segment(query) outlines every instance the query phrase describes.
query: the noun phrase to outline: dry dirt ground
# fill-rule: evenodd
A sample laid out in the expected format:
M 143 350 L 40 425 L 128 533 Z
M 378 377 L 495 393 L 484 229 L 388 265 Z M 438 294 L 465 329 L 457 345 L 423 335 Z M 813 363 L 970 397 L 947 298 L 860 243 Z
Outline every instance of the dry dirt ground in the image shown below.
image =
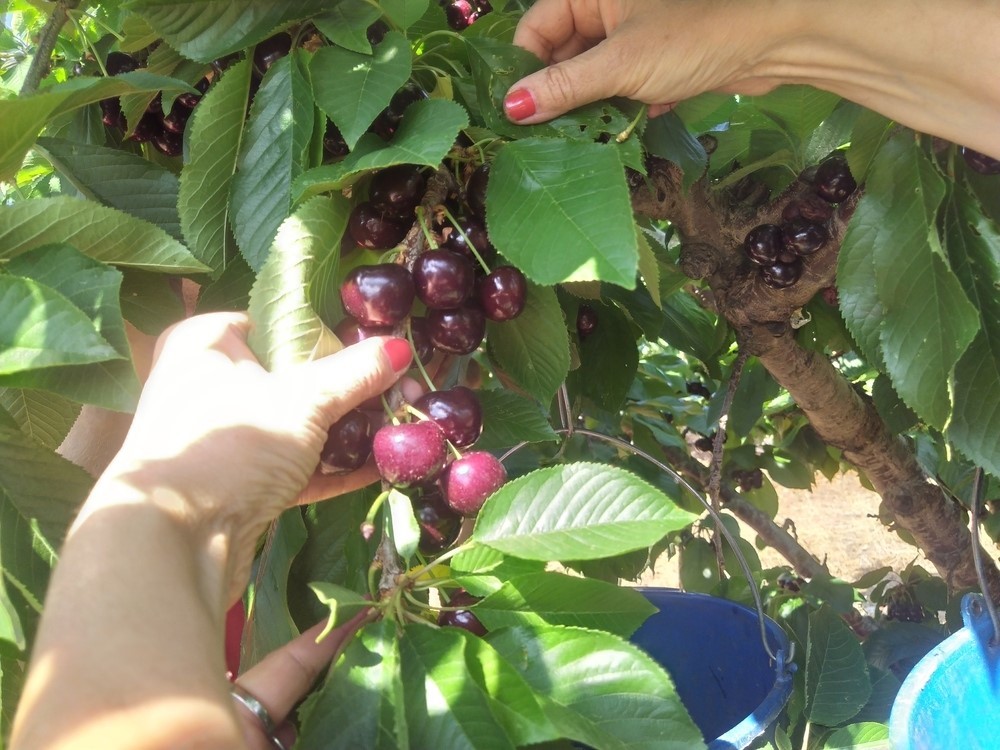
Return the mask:
M 877 516 L 880 499 L 878 495 L 862 487 L 854 473 L 838 476 L 831 483 L 821 476 L 812 490 L 791 490 L 778 487 L 779 509 L 775 520 L 780 526 L 787 517 L 793 521 L 799 542 L 821 561 L 825 560 L 832 575 L 846 581 L 854 581 L 867 572 L 883 566 L 889 566 L 898 571 L 914 560 L 931 570 L 931 566 L 916 548 L 906 543 L 880 523 Z M 657 563 L 653 572 L 648 573 L 638 582 L 642 585 L 677 587 L 679 583 L 677 557 L 668 561 L 664 555 Z M 786 561 L 774 550 L 766 549 L 759 552 L 763 567 L 786 565 Z M 748 527 L 742 526 L 742 536 L 753 544 L 756 534 Z

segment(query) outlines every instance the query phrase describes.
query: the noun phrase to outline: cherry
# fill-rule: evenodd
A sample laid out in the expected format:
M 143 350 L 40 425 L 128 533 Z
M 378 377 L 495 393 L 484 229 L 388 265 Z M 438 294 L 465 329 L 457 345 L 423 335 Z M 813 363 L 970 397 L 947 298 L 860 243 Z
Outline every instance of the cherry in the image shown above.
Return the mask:
M 469 0 L 451 0 L 445 7 L 445 14 L 448 25 L 453 29 L 457 31 L 461 31 L 469 27 L 478 19 L 479 15 L 478 11 Z
M 389 104 L 376 118 L 369 130 L 385 140 L 389 140 L 397 129 L 407 108 L 417 101 L 427 98 L 428 94 L 415 84 L 410 83 L 398 90 L 393 96 Z
M 163 132 L 163 126 L 160 117 L 155 113 L 146 111 L 141 118 L 134 129 L 132 135 L 128 138 L 133 141 L 140 143 L 152 141 L 154 137 Z
M 578 307 L 576 326 L 578 335 L 581 341 L 585 339 L 589 336 L 596 330 L 598 323 L 598 317 L 596 312 L 590 305 L 582 304 Z
M 485 335 L 485 315 L 481 309 L 468 306 L 453 310 L 430 310 L 427 316 L 430 339 L 436 349 L 449 353 L 463 355 L 471 353 L 479 347 Z
M 420 530 L 419 551 L 426 556 L 433 556 L 452 546 L 457 539 L 461 528 L 462 516 L 448 506 L 439 490 L 435 489 L 431 491 L 425 491 L 419 499 L 413 501 L 413 508 Z
M 800 256 L 809 255 L 816 252 L 825 245 L 829 238 L 829 233 L 825 226 L 809 222 L 802 218 L 800 218 L 781 226 L 781 237 L 784 248 Z
M 694 441 L 693 445 L 695 449 L 704 452 L 710 452 L 714 449 L 713 438 L 703 436 Z
M 470 609 L 442 610 L 438 616 L 437 621 L 440 626 L 448 626 L 461 628 L 479 637 L 486 636 L 487 630 Z M 463 591 L 458 591 L 451 596 L 449 606 L 453 607 L 472 606 L 480 600 Z
M 754 263 L 760 265 L 770 265 L 775 262 L 782 246 L 782 232 L 779 226 L 771 224 L 764 224 L 753 228 L 748 233 L 744 241 L 744 250 L 749 259 Z
M 194 88 L 201 93 L 197 94 L 186 92 L 179 94 L 176 100 L 182 106 L 190 110 L 195 108 L 201 99 L 201 95 L 207 91 L 210 85 L 209 79 L 204 77 L 195 84 Z
M 377 20 L 366 29 L 366 37 L 369 43 L 374 46 L 382 42 L 386 34 L 389 30 L 389 26 L 382 20 Z
M 782 211 L 782 219 L 786 222 L 790 222 L 796 219 L 801 218 L 813 223 L 822 224 L 829 220 L 833 214 L 833 209 L 831 205 L 817 195 L 808 192 L 800 198 L 789 202 Z
M 105 67 L 108 75 L 113 76 L 134 71 L 140 67 L 139 62 L 132 55 L 118 51 L 113 51 L 108 54 Z
M 417 358 L 424 365 L 428 364 L 434 355 L 434 348 L 430 338 L 427 319 L 423 317 L 411 317 L 410 321 L 411 333 Z
M 498 490 L 507 480 L 506 472 L 500 461 L 491 454 L 484 451 L 474 451 L 465 454 L 451 463 L 445 470 L 440 481 L 446 502 L 456 511 L 466 516 L 471 516 L 476 514 L 489 496 Z
M 496 269 L 485 277 L 479 285 L 479 297 L 482 308 L 489 319 L 495 321 L 506 321 L 518 317 L 525 307 L 527 292 L 527 283 L 522 271 L 512 266 L 505 266 Z
M 431 250 L 423 253 L 416 259 L 412 272 L 417 296 L 429 309 L 453 309 L 459 307 L 472 293 L 474 282 L 474 268 L 472 263 L 467 257 L 448 250 Z
M 837 307 L 839 304 L 839 294 L 836 286 L 831 286 L 827 287 L 824 287 L 821 291 L 822 300 L 832 307 Z
M 403 240 L 412 223 L 412 219 L 403 220 L 390 215 L 367 202 L 361 202 L 355 206 L 349 217 L 348 224 L 348 230 L 351 236 L 359 246 L 375 249 L 385 250 L 393 248 Z
M 444 434 L 432 420 L 418 422 L 384 426 L 375 433 L 372 449 L 376 464 L 383 479 L 393 485 L 403 487 L 432 481 L 443 469 L 447 456 Z
M 350 150 L 341 132 L 333 122 L 328 120 L 323 139 L 324 151 L 326 155 L 332 158 L 340 158 L 346 156 Z
M 696 395 L 707 399 L 711 399 L 712 393 L 704 384 L 696 381 L 686 383 L 686 392 L 691 395 Z
M 180 134 L 184 132 L 186 125 L 192 111 L 180 103 L 179 99 L 174 101 L 169 113 L 162 118 L 162 123 L 165 130 L 175 134 Z
M 458 222 L 461 232 L 454 227 L 449 228 L 449 233 L 442 246 L 446 248 L 473 258 L 475 257 L 469 245 L 469 241 L 486 263 L 491 263 L 497 252 L 490 242 L 486 228 L 482 221 L 473 217 L 459 217 Z
M 839 203 L 856 190 L 857 184 L 850 172 L 846 159 L 840 155 L 835 155 L 822 162 L 818 167 L 813 185 L 817 194 L 825 200 L 831 203 Z
M 964 159 L 969 168 L 978 173 L 985 175 L 995 175 L 1000 174 L 1000 160 L 993 158 L 978 151 L 962 146 L 961 152 Z
M 329 428 L 327 439 L 320 456 L 320 469 L 323 474 L 336 474 L 348 472 L 358 469 L 366 462 L 372 451 L 372 433 L 371 424 L 367 416 L 359 410 L 355 409 L 346 414 Z
M 474 214 L 481 219 L 485 217 L 486 213 L 486 192 L 490 171 L 490 167 L 489 163 L 484 163 L 475 169 L 471 175 L 466 185 L 466 201 L 469 207 Z
M 262 74 L 266 73 L 273 64 L 279 59 L 286 56 L 291 51 L 292 40 L 290 35 L 286 33 L 279 33 L 259 43 L 254 50 L 253 61 L 255 69 Z
M 393 330 L 393 326 L 361 326 L 353 317 L 346 317 L 337 324 L 334 328 L 334 333 L 337 337 L 345 346 L 349 346 L 371 337 L 378 336 L 387 336 L 392 335 Z
M 410 215 L 420 202 L 426 188 L 426 179 L 419 168 L 411 165 L 399 165 L 379 171 L 373 178 L 369 188 L 369 202 L 379 210 L 399 216 Z
M 128 126 L 120 102 L 120 98 L 110 98 L 99 101 L 102 112 L 102 121 L 107 128 L 118 128 L 123 130 Z
M 183 151 L 183 139 L 181 135 L 167 130 L 162 130 L 158 133 L 154 134 L 151 140 L 153 146 L 160 152 L 169 157 L 173 157 L 180 156 Z
M 787 288 L 792 286 L 800 279 L 802 272 L 802 265 L 800 259 L 792 263 L 783 263 L 779 262 L 761 269 L 761 277 L 766 284 L 771 287 L 777 289 Z
M 345 311 L 363 326 L 391 326 L 400 322 L 409 314 L 415 295 L 412 277 L 405 267 L 397 264 L 389 263 L 358 267 L 349 272 L 340 288 L 341 298 Z
M 462 448 L 470 446 L 479 438 L 483 428 L 483 417 L 481 404 L 473 390 L 463 386 L 457 386 L 450 389 L 430 392 L 422 396 L 413 407 L 438 424 L 445 436 L 455 447 Z

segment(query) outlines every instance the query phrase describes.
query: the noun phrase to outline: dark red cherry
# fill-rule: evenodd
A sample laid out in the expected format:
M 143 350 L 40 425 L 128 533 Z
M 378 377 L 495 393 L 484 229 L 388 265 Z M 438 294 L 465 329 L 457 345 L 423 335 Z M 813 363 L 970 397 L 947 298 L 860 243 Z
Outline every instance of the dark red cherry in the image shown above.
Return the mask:
M 801 218 L 783 225 L 781 229 L 782 244 L 784 248 L 800 256 L 811 255 L 823 247 L 829 239 L 829 232 L 824 225 L 815 224 Z
M 152 141 L 157 136 L 164 132 L 161 117 L 155 113 L 145 112 L 134 129 L 129 139 L 140 143 Z
M 458 224 L 461 230 L 450 226 L 448 235 L 442 246 L 471 258 L 475 257 L 469 245 L 470 242 L 486 263 L 491 263 L 495 257 L 496 251 L 490 242 L 486 228 L 482 221 L 473 217 L 458 217 Z
M 323 474 L 338 474 L 352 471 L 361 467 L 371 454 L 373 441 L 371 423 L 367 415 L 356 409 L 349 412 L 329 428 L 327 439 L 320 456 L 320 469 Z
M 265 74 L 277 60 L 288 55 L 291 49 L 292 40 L 289 34 L 282 32 L 260 42 L 254 49 L 253 62 L 256 69 L 260 74 Z
M 403 487 L 432 481 L 443 469 L 448 454 L 443 433 L 432 420 L 412 423 L 382 426 L 375 434 L 372 450 L 379 472 L 383 479 L 393 485 Z
M 525 307 L 527 294 L 527 283 L 522 271 L 512 266 L 504 266 L 494 270 L 481 281 L 479 287 L 479 299 L 486 316 L 492 321 L 506 321 L 518 317 Z
M 466 186 L 466 201 L 470 209 L 475 215 L 481 219 L 485 218 L 486 212 L 486 193 L 490 171 L 490 167 L 489 163 L 484 163 L 475 169 L 470 177 Z
M 374 249 L 384 250 L 393 248 L 402 241 L 413 222 L 412 217 L 404 220 L 386 213 L 367 202 L 363 202 L 356 205 L 349 216 L 348 229 L 351 236 L 359 246 Z
M 991 157 L 978 151 L 962 146 L 961 151 L 962 155 L 969 168 L 978 173 L 985 175 L 995 175 L 1000 174 L 1000 160 Z
M 482 342 L 485 335 L 485 315 L 481 309 L 467 306 L 453 310 L 430 310 L 427 316 L 430 339 L 436 349 L 449 353 L 463 355 L 468 354 L 476 350 Z
M 454 309 L 460 307 L 473 291 L 475 275 L 473 263 L 466 257 L 449 250 L 431 250 L 423 253 L 415 260 L 412 272 L 417 296 L 429 309 Z
M 200 93 L 196 94 L 189 92 L 185 92 L 179 95 L 175 101 L 190 110 L 195 108 L 199 102 L 203 94 L 208 90 L 210 83 L 209 78 L 203 77 L 193 86 Z
M 778 254 L 782 246 L 782 232 L 779 226 L 771 224 L 765 224 L 752 228 L 744 240 L 744 250 L 749 259 L 756 264 L 764 266 L 773 264 L 777 259 Z
M 457 31 L 461 31 L 469 27 L 478 19 L 479 15 L 478 11 L 469 0 L 451 0 L 445 7 L 445 14 L 448 25 L 453 29 Z
M 831 203 L 839 203 L 856 190 L 857 184 L 849 169 L 846 158 L 838 154 L 825 160 L 818 166 L 813 184 L 816 193 L 821 197 Z
M 346 346 L 350 346 L 368 338 L 375 336 L 390 336 L 393 332 L 393 326 L 375 326 L 363 327 L 352 317 L 346 317 L 337 324 L 334 328 L 334 333 L 341 342 Z
M 456 511 L 466 516 L 473 516 L 478 512 L 488 497 L 498 490 L 507 480 L 506 471 L 498 459 L 491 454 L 484 451 L 474 451 L 465 454 L 448 465 L 441 478 L 441 486 L 446 502 Z
M 412 165 L 399 165 L 379 171 L 372 179 L 369 189 L 369 202 L 377 208 L 385 212 L 400 216 L 411 215 L 423 196 L 426 186 L 426 179 L 420 169 Z
M 395 93 L 386 109 L 386 113 L 388 117 L 393 123 L 398 124 L 402 119 L 409 106 L 417 102 L 428 98 L 428 93 L 422 89 L 419 85 L 411 82 L 406 84 Z
M 404 266 L 389 263 L 354 268 L 347 276 L 341 286 L 341 298 L 345 311 L 363 326 L 391 326 L 400 322 L 409 314 L 415 295 L 412 277 Z
M 340 158 L 346 156 L 350 150 L 341 132 L 332 121 L 328 121 L 325 132 L 323 141 L 325 154 L 332 158 Z
M 417 499 L 413 500 L 413 509 L 420 529 L 419 550 L 425 556 L 436 555 L 451 547 L 456 541 L 461 529 L 462 516 L 448 506 L 439 490 L 435 489 L 425 492 Z
M 782 215 L 783 221 L 788 222 L 801 218 L 813 223 L 822 224 L 828 221 L 833 216 L 833 208 L 829 203 L 813 193 L 807 193 L 800 198 L 790 201 L 783 210 Z
M 109 76 L 113 76 L 134 71 L 140 68 L 139 62 L 130 54 L 118 51 L 113 51 L 108 54 L 105 67 Z
M 790 263 L 776 263 L 770 266 L 763 267 L 760 272 L 762 280 L 769 286 L 776 289 L 781 289 L 793 286 L 800 279 L 802 272 L 802 268 L 801 261 L 797 260 L 796 262 Z
M 474 391 L 464 386 L 457 386 L 450 389 L 429 392 L 416 401 L 413 407 L 436 423 L 455 447 L 462 448 L 468 447 L 475 443 L 483 430 L 483 417 L 481 404 Z
M 100 100 L 99 104 L 102 111 L 102 122 L 109 128 L 118 128 L 124 130 L 127 126 L 126 119 L 122 110 L 119 97 Z
M 487 631 L 480 621 L 470 609 L 449 609 L 440 612 L 437 619 L 438 624 L 443 627 L 456 627 L 461 628 L 477 636 L 482 637 L 486 635 Z M 463 591 L 459 591 L 452 595 L 448 603 L 448 607 L 455 607 L 472 606 L 480 600 Z
M 151 141 L 153 146 L 163 154 L 169 157 L 176 157 L 181 155 L 183 151 L 183 137 L 179 134 L 165 130 L 161 130 L 161 132 L 154 134 Z
M 179 134 L 183 133 L 192 110 L 182 105 L 178 99 L 174 101 L 169 113 L 163 116 L 162 121 L 164 129 L 172 133 Z
M 366 37 L 369 43 L 374 46 L 382 42 L 386 34 L 389 30 L 389 26 L 382 20 L 377 20 L 366 29 Z
M 597 312 L 590 306 L 585 304 L 581 304 L 578 309 L 576 325 L 578 335 L 581 341 L 587 338 L 596 330 L 598 323 L 598 319 Z

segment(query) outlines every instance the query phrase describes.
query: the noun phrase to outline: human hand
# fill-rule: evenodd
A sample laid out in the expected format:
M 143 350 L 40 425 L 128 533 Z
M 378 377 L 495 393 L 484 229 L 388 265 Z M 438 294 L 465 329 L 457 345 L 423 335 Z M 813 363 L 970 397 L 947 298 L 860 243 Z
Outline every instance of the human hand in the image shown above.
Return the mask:
M 77 521 L 77 527 L 102 507 L 118 503 L 153 503 L 164 509 L 199 541 L 223 539 L 228 572 L 226 586 L 230 600 L 244 586 L 256 539 L 279 513 L 296 503 L 324 498 L 363 486 L 378 478 L 372 465 L 343 476 L 324 476 L 315 471 L 329 426 L 363 401 L 388 389 L 410 364 L 410 350 L 406 340 L 384 337 L 369 339 L 329 357 L 270 374 L 259 364 L 246 343 L 250 322 L 243 314 L 215 314 L 193 317 L 171 328 L 158 342 L 152 370 L 124 444 L 100 480 Z
M 709 91 L 749 94 L 764 94 L 780 82 L 763 72 L 764 60 L 776 38 L 775 19 L 787 16 L 791 9 L 776 10 L 776 0 L 761 2 L 737 0 L 540 0 L 525 13 L 515 32 L 514 43 L 534 53 L 549 66 L 513 84 L 503 103 L 508 118 L 523 125 L 546 121 L 582 104 L 613 96 L 622 96 L 648 104 L 651 117 L 665 112 L 676 102 Z

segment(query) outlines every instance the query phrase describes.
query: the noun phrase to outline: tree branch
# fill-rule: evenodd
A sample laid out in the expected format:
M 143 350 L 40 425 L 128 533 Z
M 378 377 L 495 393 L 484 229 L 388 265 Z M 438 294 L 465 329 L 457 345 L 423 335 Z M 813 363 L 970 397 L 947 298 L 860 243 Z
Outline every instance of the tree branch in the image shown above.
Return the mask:
M 20 97 L 35 92 L 48 72 L 51 55 L 55 48 L 59 35 L 69 16 L 69 11 L 76 8 L 79 4 L 79 0 L 58 0 L 48 20 L 40 33 L 36 50 L 20 91 Z

